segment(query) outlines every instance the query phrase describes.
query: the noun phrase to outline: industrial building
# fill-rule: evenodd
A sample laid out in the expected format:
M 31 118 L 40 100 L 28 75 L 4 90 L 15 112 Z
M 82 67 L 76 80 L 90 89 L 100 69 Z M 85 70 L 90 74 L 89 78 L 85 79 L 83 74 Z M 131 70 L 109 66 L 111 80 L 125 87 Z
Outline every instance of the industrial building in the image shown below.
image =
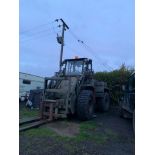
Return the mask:
M 29 95 L 30 90 L 37 89 L 43 89 L 44 85 L 44 77 L 34 75 L 21 72 L 19 72 L 19 99 L 20 101 L 24 101 L 26 96 Z

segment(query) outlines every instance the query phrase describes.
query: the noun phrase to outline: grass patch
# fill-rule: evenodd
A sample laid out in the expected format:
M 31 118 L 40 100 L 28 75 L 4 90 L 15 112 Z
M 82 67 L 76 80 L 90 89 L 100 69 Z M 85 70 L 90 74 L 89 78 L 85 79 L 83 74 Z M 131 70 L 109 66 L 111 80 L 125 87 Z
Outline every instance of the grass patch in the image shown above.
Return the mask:
M 117 138 L 117 134 L 111 130 L 109 129 L 103 130 L 102 134 L 100 130 L 100 132 L 97 131 L 97 129 L 99 126 L 93 121 L 88 121 L 86 122 L 82 122 L 80 125 L 80 133 L 74 138 L 72 139 L 79 142 L 84 141 L 91 141 L 102 144 L 106 142 L 109 139 Z
M 80 129 L 81 131 L 88 130 L 95 130 L 97 128 L 97 124 L 95 122 L 91 121 L 85 121 L 87 122 L 82 122 L 80 125 Z
M 91 132 L 87 130 L 88 131 L 85 130 L 81 130 L 83 131 L 80 131 L 79 135 L 78 135 L 74 138 L 72 139 L 78 142 L 87 141 L 92 141 L 98 143 L 105 143 L 106 142 L 108 138 L 107 135 L 99 133 Z
M 54 138 L 56 141 L 60 141 L 67 142 L 65 143 L 66 145 L 68 141 L 69 142 L 73 142 L 73 143 L 86 141 L 90 141 L 101 144 L 104 144 L 107 140 L 117 138 L 117 134 L 111 130 L 109 129 L 102 130 L 104 131 L 102 132 L 97 130 L 99 126 L 94 122 L 92 121 L 88 121 L 80 123 L 80 131 L 78 135 L 74 137 L 62 136 L 59 135 L 54 131 L 47 127 L 41 127 L 29 130 L 24 133 L 25 135 L 30 136 L 35 136 L 39 137 L 46 136 Z M 68 145 L 65 147 L 69 147 L 70 146 Z M 71 148 L 67 148 L 69 149 Z
M 49 137 L 50 136 L 54 136 L 55 134 L 56 133 L 51 130 L 47 128 L 43 127 L 39 127 L 39 128 L 30 129 L 30 130 L 24 132 L 25 135 L 33 137 L 31 136 L 35 136 L 40 137 L 44 136 Z
M 39 110 L 35 109 L 30 110 L 30 109 L 23 107 L 25 108 L 21 108 L 19 111 L 19 117 L 21 118 L 34 117 L 39 115 Z
M 95 122 L 91 121 L 88 121 L 80 123 L 80 133 L 73 139 L 76 141 L 80 141 L 78 142 L 86 140 L 91 140 L 92 138 L 92 132 L 96 130 L 97 126 Z
M 100 133 L 96 132 L 96 130 L 98 126 L 94 121 L 89 121 L 85 122 L 82 122 L 80 125 L 80 133 L 74 138 L 72 139 L 78 142 L 85 141 L 92 141 L 98 143 L 105 143 L 108 138 L 107 135 Z

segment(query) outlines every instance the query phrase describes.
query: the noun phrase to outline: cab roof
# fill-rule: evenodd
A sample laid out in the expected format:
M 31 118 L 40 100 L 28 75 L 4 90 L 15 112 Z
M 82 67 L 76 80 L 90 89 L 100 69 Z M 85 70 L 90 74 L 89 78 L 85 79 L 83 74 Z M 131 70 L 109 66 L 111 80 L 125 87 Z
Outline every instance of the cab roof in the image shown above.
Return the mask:
M 69 61 L 77 61 L 86 60 L 90 60 L 92 59 L 84 58 L 75 58 L 73 59 L 66 59 L 62 62 Z

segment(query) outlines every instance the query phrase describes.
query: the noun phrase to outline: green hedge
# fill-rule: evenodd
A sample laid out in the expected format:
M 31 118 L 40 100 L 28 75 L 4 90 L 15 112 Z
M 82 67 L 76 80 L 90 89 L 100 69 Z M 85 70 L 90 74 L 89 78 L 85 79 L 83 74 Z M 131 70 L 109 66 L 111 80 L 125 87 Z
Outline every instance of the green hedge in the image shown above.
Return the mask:
M 119 69 L 114 70 L 110 72 L 97 72 L 94 74 L 94 78 L 97 80 L 107 82 L 108 86 L 109 87 L 111 91 L 110 92 L 111 98 L 113 102 L 114 103 L 118 103 L 118 101 L 121 95 L 122 95 L 122 91 L 121 86 L 126 83 L 130 75 L 134 72 L 134 68 L 130 68 L 125 66 L 125 64 L 122 64 Z

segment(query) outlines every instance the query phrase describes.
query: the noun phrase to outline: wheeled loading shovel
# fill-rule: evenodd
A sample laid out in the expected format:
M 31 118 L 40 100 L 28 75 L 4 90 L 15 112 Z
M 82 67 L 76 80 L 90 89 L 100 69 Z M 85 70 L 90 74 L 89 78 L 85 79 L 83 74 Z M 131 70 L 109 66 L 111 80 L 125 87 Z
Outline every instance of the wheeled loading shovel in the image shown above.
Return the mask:
M 110 104 L 110 93 L 106 83 L 102 81 L 98 81 L 93 78 L 92 60 L 87 58 L 78 58 L 74 59 L 65 59 L 62 63 L 62 69 L 55 76 L 51 77 L 46 77 L 44 83 L 44 89 L 43 98 L 40 109 L 40 117 L 38 118 L 20 122 L 20 131 L 27 130 L 31 128 L 37 127 L 43 124 L 48 123 L 59 118 L 66 118 L 72 115 L 76 115 L 79 120 L 85 121 L 93 118 L 94 114 L 94 110 L 95 108 L 102 112 L 108 111 Z

